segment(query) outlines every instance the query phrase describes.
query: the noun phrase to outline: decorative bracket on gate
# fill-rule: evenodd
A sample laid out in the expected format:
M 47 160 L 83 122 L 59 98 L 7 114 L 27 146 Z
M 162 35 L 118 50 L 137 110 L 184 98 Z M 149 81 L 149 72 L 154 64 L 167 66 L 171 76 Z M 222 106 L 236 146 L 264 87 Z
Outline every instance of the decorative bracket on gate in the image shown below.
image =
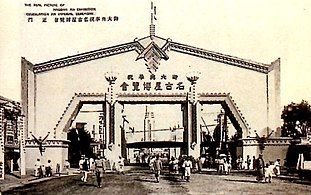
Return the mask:
M 160 64 L 160 61 L 161 59 L 168 60 L 169 58 L 165 52 L 155 43 L 152 41 L 143 51 L 137 58 L 136 60 L 143 59 L 145 60 L 147 68 L 151 74 L 154 74 L 158 68 Z

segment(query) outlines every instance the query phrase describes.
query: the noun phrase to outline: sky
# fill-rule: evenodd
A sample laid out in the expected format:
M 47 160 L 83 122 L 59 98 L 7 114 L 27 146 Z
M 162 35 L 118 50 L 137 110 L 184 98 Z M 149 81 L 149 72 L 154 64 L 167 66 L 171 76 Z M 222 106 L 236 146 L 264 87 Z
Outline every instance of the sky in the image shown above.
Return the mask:
M 228 0 L 224 1 L 214 0 L 194 0 L 190 1 L 182 0 L 173 0 L 168 2 L 163 0 L 153 0 L 154 4 L 157 8 L 156 35 L 165 38 L 169 38 L 177 42 L 268 64 L 281 57 L 281 104 L 286 105 L 291 102 L 299 102 L 303 99 L 311 103 L 311 1 L 307 0 L 251 0 Z M 0 95 L 15 100 L 20 101 L 20 56 L 24 57 L 34 64 L 84 52 L 128 42 L 133 41 L 136 37 L 141 38 L 149 35 L 150 13 L 150 1 L 140 0 L 127 1 L 123 0 L 95 0 L 75 1 L 71 0 L 63 1 L 56 0 L 52 3 L 65 4 L 62 8 L 96 8 L 96 16 L 118 16 L 119 20 L 115 22 L 81 23 L 56 23 L 51 20 L 45 23 L 41 22 L 40 17 L 35 19 L 33 23 L 28 22 L 25 13 L 36 12 L 51 12 L 52 7 L 33 7 L 33 3 L 51 3 L 51 1 L 17 1 L 1 0 L 0 19 L 1 24 L 0 35 L 1 40 L 0 49 Z M 31 3 L 32 7 L 26 7 L 24 3 Z

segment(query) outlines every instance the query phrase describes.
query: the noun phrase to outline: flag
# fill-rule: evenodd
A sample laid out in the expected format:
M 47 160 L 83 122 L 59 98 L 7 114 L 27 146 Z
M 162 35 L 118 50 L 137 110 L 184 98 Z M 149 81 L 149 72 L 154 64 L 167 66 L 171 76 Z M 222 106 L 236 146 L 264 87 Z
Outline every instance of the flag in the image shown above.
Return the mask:
M 153 19 L 156 20 L 157 20 L 156 15 L 156 6 L 153 5 L 153 2 L 151 2 L 151 12 L 153 12 L 152 15 L 153 15 Z

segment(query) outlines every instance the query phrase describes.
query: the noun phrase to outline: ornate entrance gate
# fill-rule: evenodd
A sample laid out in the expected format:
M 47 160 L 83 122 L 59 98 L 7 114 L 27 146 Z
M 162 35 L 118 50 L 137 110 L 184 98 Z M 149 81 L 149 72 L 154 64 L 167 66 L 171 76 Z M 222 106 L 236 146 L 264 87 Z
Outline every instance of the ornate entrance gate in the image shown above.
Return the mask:
M 225 112 L 225 116 L 229 118 L 242 139 L 254 135 L 240 110 L 242 109 L 253 128 L 262 134 L 278 128 L 281 123 L 280 116 L 280 58 L 268 64 L 244 59 L 176 42 L 168 38 L 162 38 L 155 35 L 155 27 L 152 22 L 149 36 L 125 43 L 40 63 L 35 65 L 22 57 L 22 107 L 27 125 L 25 126 L 26 146 L 27 157 L 26 162 L 28 168 L 33 168 L 35 157 L 40 157 L 36 144 L 30 135 L 41 136 L 50 135 L 46 141 L 47 153 L 61 153 L 54 163 L 65 163 L 68 143 L 66 136 L 67 132 L 80 109 L 82 104 L 93 103 L 103 104 L 105 140 L 104 147 L 112 146 L 108 153 L 120 155 L 125 153 L 124 134 L 121 130 L 122 120 L 122 104 L 181 104 L 183 120 L 182 124 L 183 132 L 184 153 L 196 157 L 200 155 L 201 136 L 200 131 L 201 107 L 207 104 L 220 104 Z M 258 154 L 256 145 L 247 153 L 242 152 L 244 156 Z M 80 91 L 85 92 L 98 92 L 93 94 L 77 94 L 70 100 L 73 94 Z M 46 155 L 41 161 L 47 161 L 52 155 Z M 241 109 L 235 103 L 231 95 L 235 98 Z M 209 93 L 220 91 L 227 93 Z M 253 98 L 244 98 L 246 94 Z M 50 100 L 50 105 L 47 104 L 46 100 Z M 53 132 L 51 135 L 47 132 Z
M 77 115 L 82 104 L 103 104 L 104 120 L 104 148 L 108 149 L 108 146 L 114 145 L 111 150 L 114 150 L 109 153 L 116 155 L 121 155 L 126 158 L 126 146 L 124 129 L 122 129 L 122 111 L 125 104 L 179 104 L 181 107 L 183 120 L 182 125 L 183 131 L 183 136 L 182 153 L 196 157 L 200 155 L 201 138 L 199 121 L 201 118 L 201 107 L 205 104 L 218 104 L 222 105 L 223 109 L 235 128 L 239 135 L 244 138 L 248 136 L 250 128 L 245 119 L 232 98 L 229 93 L 202 93 L 197 95 L 196 102 L 191 102 L 191 92 L 186 93 L 174 93 L 170 94 L 152 93 L 117 93 L 113 101 L 108 97 L 114 94 L 96 94 L 84 93 L 76 94 L 69 103 L 54 130 L 54 135 L 64 135 L 68 132 L 69 128 Z

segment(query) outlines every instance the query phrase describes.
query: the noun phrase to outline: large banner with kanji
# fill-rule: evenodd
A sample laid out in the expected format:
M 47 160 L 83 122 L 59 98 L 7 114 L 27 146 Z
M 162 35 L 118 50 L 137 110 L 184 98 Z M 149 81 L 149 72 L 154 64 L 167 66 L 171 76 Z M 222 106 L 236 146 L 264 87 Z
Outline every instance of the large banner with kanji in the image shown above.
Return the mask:
M 120 86 L 120 91 L 125 92 L 139 92 L 137 91 L 144 92 L 170 92 L 170 91 L 174 92 L 178 91 L 181 92 L 185 91 L 185 83 L 181 80 L 179 75 L 175 74 L 164 74 L 157 76 L 153 74 L 141 74 L 137 75 L 129 74 L 124 80 Z

